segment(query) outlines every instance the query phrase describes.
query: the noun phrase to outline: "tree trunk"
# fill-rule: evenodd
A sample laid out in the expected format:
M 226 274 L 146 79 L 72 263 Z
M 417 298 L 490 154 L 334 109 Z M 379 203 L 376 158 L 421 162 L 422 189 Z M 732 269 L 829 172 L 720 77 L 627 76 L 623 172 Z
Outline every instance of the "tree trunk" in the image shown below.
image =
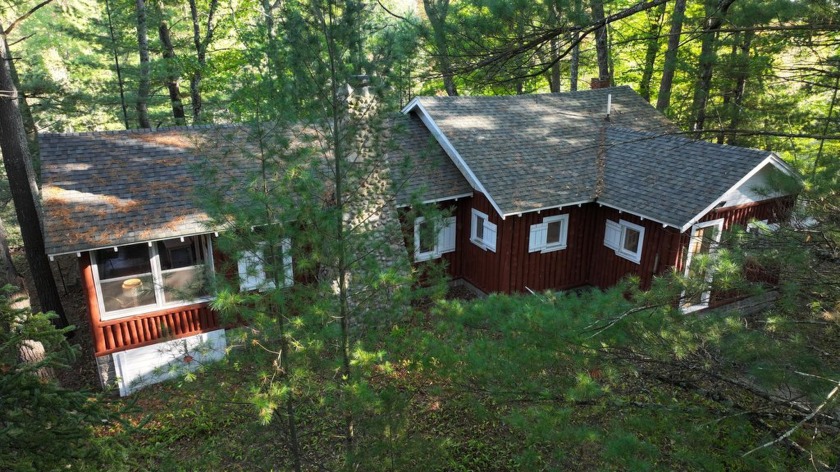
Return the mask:
M 125 129 L 130 129 L 129 119 L 127 112 L 127 107 L 124 89 L 124 82 L 122 76 L 122 72 L 119 60 L 119 56 L 117 48 L 116 36 L 114 31 L 110 4 L 110 0 L 105 0 L 108 26 L 112 49 L 112 51 L 118 83 L 119 94 Z
M 201 112 L 203 107 L 201 92 L 201 84 L 203 77 L 203 72 L 206 66 L 206 52 L 209 44 L 212 40 L 214 31 L 213 22 L 213 18 L 218 4 L 218 0 L 211 0 L 207 16 L 207 24 L 204 38 L 201 37 L 201 30 L 196 0 L 189 0 L 190 11 L 193 29 L 193 40 L 198 64 L 191 77 L 190 84 L 190 92 L 192 104 L 193 118 L 193 124 L 198 124 L 202 122 Z
M 18 103 L 29 148 L 35 172 L 36 181 L 40 181 L 39 162 L 39 149 L 37 132 L 37 128 L 31 110 L 28 105 L 24 94 L 19 91 Z M 20 82 L 14 60 L 9 60 L 9 71 L 11 79 L 14 84 L 19 84 Z
M 686 4 L 686 0 L 676 0 L 672 14 L 671 23 L 667 48 L 664 59 L 663 71 L 662 73 L 656 107 L 661 112 L 665 112 L 670 105 L 671 91 L 676 68 L 681 33 L 685 15 Z
M 278 6 L 279 0 L 273 4 L 268 0 L 261 0 L 262 13 L 264 18 L 268 44 L 267 58 L 271 69 L 271 74 L 272 83 L 276 82 L 275 78 L 279 76 L 282 70 L 281 47 L 279 43 L 274 13 Z
M 648 36 L 642 76 L 639 87 L 639 93 L 646 101 L 650 102 L 651 88 L 651 83 L 657 55 L 659 50 L 659 42 L 666 5 L 664 3 L 655 9 L 647 11 L 650 22 L 647 34 Z
M 26 253 L 27 259 L 38 296 L 42 311 L 53 311 L 59 316 L 53 320 L 57 327 L 62 328 L 68 325 L 45 249 L 41 228 L 40 211 L 37 205 L 39 190 L 35 180 L 19 107 L 19 99 L 16 84 L 12 81 L 10 67 L 11 59 L 5 34 L 1 34 L 0 46 L 0 88 L 4 93 L 0 98 L 0 148 Z
M 454 75 L 451 64 L 446 37 L 446 19 L 448 14 L 449 4 L 449 0 L 423 0 L 424 9 L 431 25 L 437 55 L 436 59 L 442 76 L 446 93 L 450 96 L 457 96 L 458 92 L 454 80 Z
M 549 78 L 550 93 L 559 93 L 561 88 L 560 85 L 561 76 L 560 63 L 557 59 L 558 53 L 558 49 L 557 38 L 551 40 L 550 46 L 551 52 L 551 60 L 556 62 L 552 63 Z
M 728 68 L 732 70 L 736 69 L 738 66 L 738 44 L 740 40 L 741 32 L 737 32 L 733 34 L 732 43 Z M 727 113 L 731 111 L 731 104 L 734 93 L 734 86 L 733 89 L 723 93 L 722 107 L 721 108 L 724 113 Z M 717 137 L 717 144 L 723 144 L 725 140 L 726 132 L 723 125 L 721 126 Z
M 184 108 L 181 99 L 181 95 L 179 85 L 179 76 L 177 75 L 174 62 L 176 57 L 173 45 L 171 41 L 170 30 L 166 21 L 161 20 L 158 30 L 160 40 L 163 47 L 163 56 L 166 61 L 168 73 L 166 83 L 169 92 L 169 96 L 174 120 L 176 125 L 186 125 Z
M 570 67 L 570 91 L 578 91 L 579 73 L 580 51 L 579 42 L 573 46 L 571 54 Z M 572 36 L 573 41 L 577 42 L 579 38 L 579 32 L 574 32 Z
M 692 101 L 693 131 L 702 131 L 705 123 L 707 105 L 710 92 L 713 74 L 713 67 L 716 61 L 717 35 L 727 11 L 735 0 L 720 0 L 716 3 L 707 3 L 706 8 L 707 15 L 702 36 L 701 51 L 699 62 L 699 71 L 694 90 L 694 96 Z
M 746 89 L 746 83 L 749 77 L 750 69 L 750 53 L 752 41 L 755 35 L 755 31 L 745 31 L 743 40 L 740 47 L 740 55 L 735 86 L 732 95 L 732 117 L 729 126 L 730 132 L 726 140 L 729 145 L 738 145 L 738 140 L 735 130 L 737 130 L 740 123 L 742 105 Z
M 550 71 L 549 78 L 550 93 L 560 93 L 560 79 L 561 73 L 560 69 L 558 41 L 556 37 L 551 39 L 550 44 L 550 60 L 553 61 Z M 549 19 L 551 26 L 555 28 L 560 27 L 559 20 L 558 5 L 553 1 L 549 7 Z
M 578 89 L 580 56 L 579 33 L 576 31 L 571 34 L 571 39 L 574 45 L 571 52 L 570 69 L 570 91 L 577 91 Z M 573 13 L 574 17 L 573 26 L 580 26 L 580 18 L 582 6 L 581 4 L 582 0 L 574 0 L 573 7 Z
M 605 25 L 595 31 L 595 42 L 599 75 L 598 78 L 601 83 L 608 81 L 612 83 L 609 65 L 609 53 L 607 41 L 607 26 Z M 590 0 L 590 5 L 593 23 L 602 22 L 605 17 L 603 0 Z
M 138 94 L 136 104 L 138 122 L 139 128 L 151 128 L 148 112 L 148 102 L 151 90 L 150 77 L 149 50 L 147 32 L 146 7 L 145 0 L 136 0 L 137 37 L 140 63 L 139 69 Z

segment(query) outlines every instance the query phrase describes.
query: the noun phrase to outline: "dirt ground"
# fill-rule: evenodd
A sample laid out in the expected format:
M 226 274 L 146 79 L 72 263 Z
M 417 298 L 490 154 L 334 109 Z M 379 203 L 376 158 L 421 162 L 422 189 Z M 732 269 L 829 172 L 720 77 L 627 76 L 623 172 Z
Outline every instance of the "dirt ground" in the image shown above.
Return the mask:
M 80 284 L 78 259 L 75 255 L 56 257 L 52 264 L 53 272 L 65 312 L 69 322 L 76 327 L 72 337 L 68 341 L 73 345 L 78 345 L 78 354 L 68 369 L 57 370 L 59 380 L 64 387 L 74 389 L 98 389 L 100 385 L 95 364 L 92 337 L 88 320 L 82 288 Z M 40 311 L 39 303 L 34 291 L 34 283 L 29 272 L 24 253 L 20 250 L 13 252 L 13 260 L 18 271 L 24 275 L 27 292 L 31 295 L 30 300 L 33 311 Z

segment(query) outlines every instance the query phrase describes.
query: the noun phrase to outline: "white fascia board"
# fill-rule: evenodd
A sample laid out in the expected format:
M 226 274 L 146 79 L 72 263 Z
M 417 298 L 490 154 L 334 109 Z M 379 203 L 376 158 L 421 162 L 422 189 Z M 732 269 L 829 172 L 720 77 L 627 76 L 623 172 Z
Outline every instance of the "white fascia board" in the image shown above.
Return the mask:
M 425 200 L 421 201 L 422 204 L 431 204 L 446 201 L 472 197 L 473 193 L 462 194 L 458 195 L 442 197 L 441 198 Z M 404 203 L 406 204 L 401 204 L 397 205 L 397 208 L 401 208 L 410 207 L 410 204 Z
M 765 159 L 746 174 L 737 182 L 724 192 L 709 205 L 691 219 L 679 231 L 684 232 L 705 215 L 723 201 L 725 196 L 745 183 L 767 165 L 772 165 L 781 171 L 794 177 L 797 174 L 774 153 L 770 153 Z
M 147 243 L 151 243 L 173 239 L 184 238 L 218 233 L 221 230 L 210 230 L 194 233 L 188 233 L 176 235 L 164 238 L 158 238 L 146 240 L 142 240 L 134 242 L 116 245 L 112 244 L 90 248 L 49 254 L 47 255 L 51 257 L 55 257 L 70 254 L 74 254 L 82 252 L 86 252 L 95 251 L 103 249 L 109 249 Z
M 621 213 L 627 213 L 638 217 L 644 220 L 649 220 L 663 225 L 664 226 L 669 226 L 679 230 L 679 225 L 673 223 L 669 223 L 634 211 L 628 210 L 614 204 L 598 200 L 597 203 L 604 206 L 617 210 Z
M 419 104 L 419 98 L 421 97 L 416 97 L 410 101 L 401 111 L 401 113 L 406 114 L 408 114 L 415 106 Z
M 462 157 L 443 133 L 428 112 L 419 101 L 419 98 L 415 98 L 403 109 L 403 113 L 407 113 L 412 110 L 417 111 L 421 119 L 426 126 L 471 186 L 476 190 L 482 192 L 503 220 L 506 216 L 492 197 Z
M 785 174 L 795 179 L 800 183 L 803 183 L 802 177 L 786 162 L 776 153 L 774 152 L 770 154 L 770 162 L 779 170 Z

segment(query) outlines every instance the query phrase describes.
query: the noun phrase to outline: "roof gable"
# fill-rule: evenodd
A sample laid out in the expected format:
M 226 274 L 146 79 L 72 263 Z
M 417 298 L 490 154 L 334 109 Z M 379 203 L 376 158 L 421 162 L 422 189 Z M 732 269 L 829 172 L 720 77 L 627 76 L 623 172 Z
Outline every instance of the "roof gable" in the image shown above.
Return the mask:
M 612 95 L 611 122 L 638 129 L 675 130 L 671 123 L 627 86 L 570 93 L 483 97 L 418 97 L 403 112 L 414 111 L 420 114 L 442 146 L 465 174 L 473 187 L 483 192 L 502 216 L 548 208 L 591 200 L 596 179 L 595 152 L 599 130 L 605 125 L 608 97 Z
M 723 145 L 676 136 L 641 132 L 618 128 L 611 128 L 606 131 L 606 156 L 604 168 L 604 190 L 598 199 L 600 203 L 685 230 L 709 211 L 724 201 L 727 194 L 744 185 L 746 181 L 768 165 L 791 171 L 771 152 L 740 147 Z
M 388 153 L 388 161 L 396 193 L 397 206 L 405 206 L 411 203 L 412 198 L 419 198 L 426 203 L 447 200 L 472 195 L 473 189 L 447 154 L 437 142 L 427 127 L 415 113 L 399 115 L 392 126 L 396 133 L 394 145 L 395 149 Z
M 725 199 L 727 192 L 733 192 L 767 165 L 791 175 L 796 173 L 777 156 L 769 152 L 684 138 L 673 124 L 627 86 L 568 93 L 489 97 L 417 97 L 402 111 L 417 113 L 474 188 L 484 193 L 502 217 L 532 211 L 594 201 L 684 230 Z M 609 119 L 606 114 L 611 100 Z

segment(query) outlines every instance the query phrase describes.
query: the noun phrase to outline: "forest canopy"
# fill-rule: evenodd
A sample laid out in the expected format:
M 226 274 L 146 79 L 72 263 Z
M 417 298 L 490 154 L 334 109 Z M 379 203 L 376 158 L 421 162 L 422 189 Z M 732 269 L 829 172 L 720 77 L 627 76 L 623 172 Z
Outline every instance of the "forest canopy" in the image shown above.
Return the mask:
M 73 132 L 248 122 L 260 139 L 260 174 L 252 180 L 256 213 L 238 212 L 235 230 L 222 235 L 220 248 L 237 254 L 258 249 L 274 262 L 271 290 L 244 296 L 237 288 L 220 286 L 214 308 L 231 318 L 251 317 L 238 346 L 250 346 L 214 371 L 226 386 L 246 383 L 252 388 L 215 388 L 189 406 L 196 418 L 160 424 L 136 448 L 120 452 L 143 464 L 145 448 L 189 447 L 176 432 L 181 422 L 213 441 L 239 439 L 227 429 L 260 419 L 267 424 L 234 431 L 262 438 L 265 455 L 255 460 L 242 444 L 233 447 L 257 466 L 386 469 L 432 468 L 497 470 L 577 467 L 647 469 L 837 468 L 837 340 L 840 261 L 840 117 L 840 4 L 835 0 L 417 0 L 340 1 L 273 0 L 0 0 L 0 15 L 21 100 L 23 124 L 35 150 L 37 132 Z M 382 157 L 375 121 L 421 95 L 501 95 L 564 92 L 613 85 L 629 85 L 691 137 L 776 152 L 800 172 L 804 184 L 792 224 L 771 235 L 741 228 L 724 237 L 715 280 L 721 290 L 763 290 L 741 286 L 740 266 L 757 261 L 785 269 L 779 300 L 768 313 L 685 317 L 672 303 L 693 284 L 676 273 L 655 281 L 651 292 L 640 292 L 632 279 L 612 290 L 488 297 L 477 302 L 444 300 L 437 285 L 410 295 L 401 292 L 404 272 L 379 270 L 378 259 L 348 257 L 371 242 L 349 221 L 361 187 L 373 201 L 388 184 L 363 166 L 347 164 L 365 152 Z M 323 279 L 287 296 L 289 239 L 299 237 L 309 250 L 293 252 L 297 265 Z M 353 120 L 344 118 L 343 91 L 354 80 L 376 88 L 375 100 L 365 94 Z M 307 149 L 293 149 L 282 133 L 265 133 L 263 126 L 308 127 Z M 231 465 L 231 460 L 204 450 L 194 467 Z M 372 308 L 354 304 L 368 290 L 399 304 L 373 300 Z M 8 223 L 11 208 L 6 188 L 0 188 L 1 217 Z M 221 207 L 214 216 L 223 220 L 237 211 Z M 287 222 L 277 215 L 289 207 L 297 212 Z M 217 175 L 216 191 L 226 191 L 225 175 Z M 289 192 L 303 189 L 310 200 Z

